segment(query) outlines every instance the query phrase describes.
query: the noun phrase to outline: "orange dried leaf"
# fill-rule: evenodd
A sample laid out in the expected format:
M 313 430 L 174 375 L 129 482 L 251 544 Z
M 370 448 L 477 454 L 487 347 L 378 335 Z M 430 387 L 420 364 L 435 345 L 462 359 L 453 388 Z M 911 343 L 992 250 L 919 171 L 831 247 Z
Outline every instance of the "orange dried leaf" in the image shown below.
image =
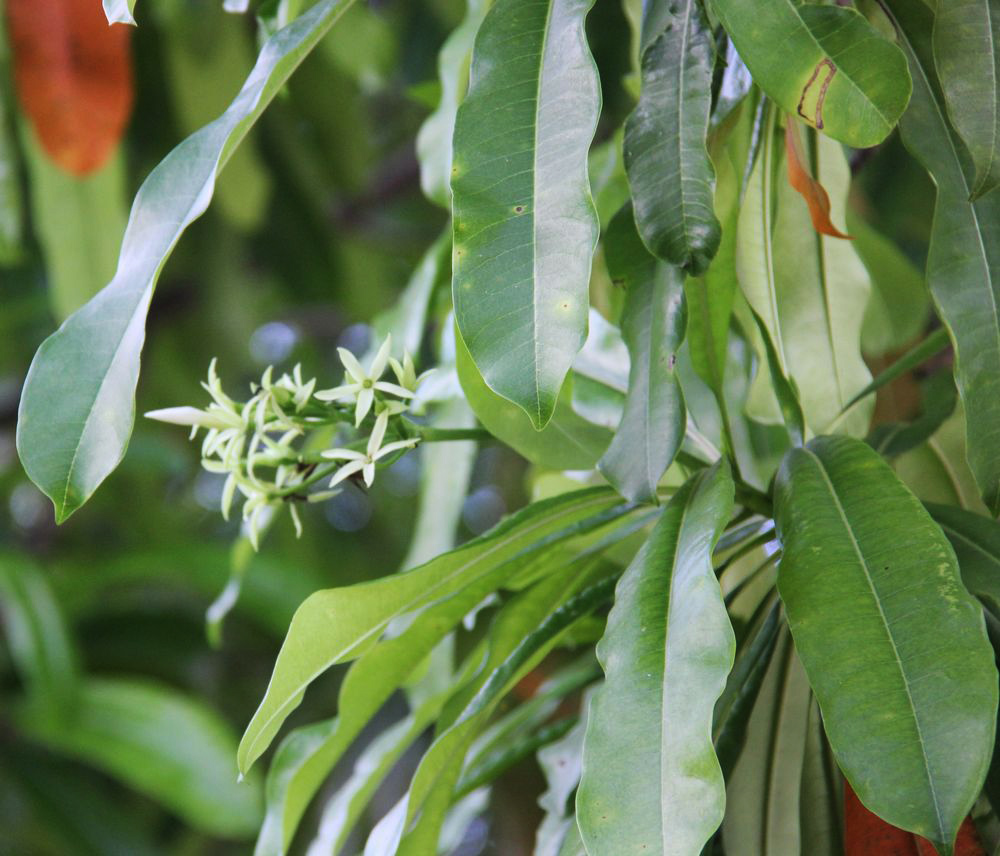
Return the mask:
M 831 203 L 824 187 L 811 176 L 804 162 L 800 148 L 797 125 L 790 116 L 786 124 L 785 138 L 786 159 L 790 184 L 806 201 L 814 229 L 821 234 L 844 239 L 852 239 L 850 236 L 838 230 L 833 224 L 830 218 Z
M 16 88 L 23 111 L 29 117 L 43 149 L 56 164 L 78 177 L 97 170 L 105 163 L 123 136 L 133 105 L 133 92 L 129 28 L 121 25 L 109 26 L 100 3 L 95 0 L 7 0 L 6 6 Z

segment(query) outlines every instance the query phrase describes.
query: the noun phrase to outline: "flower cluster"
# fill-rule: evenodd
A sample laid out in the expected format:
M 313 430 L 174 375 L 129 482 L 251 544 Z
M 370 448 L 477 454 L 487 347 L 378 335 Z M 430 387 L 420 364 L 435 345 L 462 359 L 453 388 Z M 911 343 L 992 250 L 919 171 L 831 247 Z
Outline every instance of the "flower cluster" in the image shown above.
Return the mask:
M 213 360 L 209 366 L 207 382 L 201 384 L 213 399 L 205 408 L 179 407 L 150 411 L 146 417 L 169 423 L 190 426 L 192 440 L 203 428 L 202 465 L 207 471 L 226 475 L 221 500 L 221 513 L 227 520 L 236 492 L 244 497 L 242 512 L 244 531 L 255 549 L 278 508 L 288 506 L 298 536 L 303 531 L 296 503 L 324 501 L 337 494 L 344 480 L 358 476 L 367 487 L 373 484 L 377 462 L 414 447 L 420 440 L 402 420 L 420 382 L 408 353 L 401 362 L 391 357 L 391 338 L 386 339 L 366 370 L 349 350 L 337 349 L 346 372 L 344 384 L 328 390 L 316 390 L 316 378 L 304 381 L 300 366 L 275 380 L 270 366 L 257 383 L 251 384 L 251 399 L 237 403 L 224 392 Z M 335 448 L 321 448 L 331 433 L 343 442 Z M 390 366 L 397 383 L 381 380 Z M 313 489 L 330 477 L 326 489 Z M 345 430 L 356 435 L 346 443 Z M 362 431 L 367 419 L 371 429 Z

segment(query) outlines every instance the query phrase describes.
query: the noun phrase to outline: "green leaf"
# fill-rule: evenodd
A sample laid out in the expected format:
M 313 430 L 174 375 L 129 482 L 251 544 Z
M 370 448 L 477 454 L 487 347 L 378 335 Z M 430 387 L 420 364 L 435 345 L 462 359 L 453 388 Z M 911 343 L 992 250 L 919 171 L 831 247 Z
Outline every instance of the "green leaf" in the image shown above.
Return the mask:
M 103 0 L 103 6 L 109 25 L 117 23 L 132 25 L 136 24 L 133 13 L 136 0 Z
M 84 177 L 73 176 L 56 166 L 40 147 L 33 133 L 26 129 L 23 136 L 26 159 L 30 172 L 30 195 L 36 231 L 45 259 L 50 306 L 56 318 L 61 322 L 95 295 L 114 273 L 120 244 L 126 223 L 125 201 L 126 185 L 124 157 L 120 147 L 100 170 Z
M 825 736 L 819 707 L 813 697 L 808 709 L 799 801 L 801 846 L 801 852 L 810 856 L 842 856 L 845 852 L 842 827 L 844 783 Z
M 493 0 L 468 0 L 466 14 L 462 22 L 448 37 L 441 49 L 438 60 L 438 75 L 441 87 L 440 100 L 435 110 L 424 122 L 417 135 L 416 146 L 420 167 L 421 188 L 428 198 L 442 206 L 449 207 L 451 199 L 452 144 L 457 112 L 467 89 L 474 39 Z
M 993 520 L 960 508 L 927 502 L 927 509 L 948 538 L 956 554 L 965 587 L 974 595 L 986 603 L 995 615 L 1000 616 L 1000 524 Z
M 352 586 L 318 592 L 309 597 L 296 612 L 279 655 L 268 689 L 241 741 L 238 759 L 240 769 L 245 772 L 267 747 L 289 713 L 300 703 L 307 685 L 330 666 L 356 658 L 374 645 L 391 620 L 466 588 L 505 563 L 513 574 L 518 562 L 564 540 L 615 519 L 629 510 L 608 489 L 596 488 L 567 494 L 534 504 L 506 519 L 485 535 L 410 572 Z
M 18 718 L 18 726 L 28 737 L 109 773 L 157 801 L 197 829 L 216 836 L 242 838 L 254 833 L 260 820 L 261 783 L 254 777 L 238 785 L 231 765 L 236 741 L 228 726 L 214 712 L 174 690 L 151 683 L 127 679 L 90 679 L 81 683 L 74 719 L 70 727 L 27 716 Z
M 712 35 L 697 0 L 651 0 L 646 5 L 643 22 L 640 99 L 625 123 L 624 155 L 639 233 L 652 254 L 695 275 L 705 272 L 718 249 L 722 231 L 713 209 L 714 170 L 704 143 L 709 122 L 714 51 Z
M 217 174 L 285 81 L 353 0 L 324 0 L 267 41 L 244 87 L 224 114 L 180 144 L 150 173 L 136 197 L 123 241 L 117 273 L 108 286 L 69 319 L 41 345 L 28 371 L 19 409 L 17 447 L 27 474 L 54 503 L 57 522 L 61 522 L 81 506 L 121 461 L 131 434 L 145 319 L 158 275 L 185 228 L 205 210 L 211 199 Z
M 801 851 L 800 805 L 802 775 L 810 698 L 809 685 L 786 628 L 782 626 L 747 726 L 745 745 L 727 781 L 726 816 L 723 825 L 723 838 L 726 856 L 812 856 L 808 851 Z
M 938 5 L 933 26 L 933 53 L 950 118 L 969 150 L 976 170 L 970 198 L 979 197 L 1000 185 L 1000 44 L 1000 11 L 991 0 L 951 0 Z
M 987 506 L 996 515 L 1000 510 L 1000 458 L 995 454 L 1000 440 L 1000 286 L 1000 263 L 989 249 L 996 244 L 1000 219 L 1000 196 L 992 194 L 970 203 L 972 188 L 967 178 L 968 154 L 948 124 L 931 51 L 932 12 L 921 3 L 889 2 L 887 7 L 900 34 L 900 42 L 906 52 L 914 82 L 914 94 L 900 127 L 903 142 L 934 178 L 937 194 L 926 272 L 928 283 L 940 316 L 947 325 L 955 345 L 955 376 L 967 417 L 967 457 Z
M 723 225 L 721 242 L 713 263 L 703 275 L 686 279 L 685 291 L 688 307 L 687 339 L 694 368 L 720 401 L 724 400 L 723 384 L 727 359 L 728 336 L 737 282 L 735 258 L 741 184 L 746 166 L 754 115 L 751 102 L 738 107 L 732 128 L 724 127 L 716 136 L 710 153 L 717 177 L 714 200 L 715 209 Z
M 43 573 L 31 562 L 17 555 L 5 554 L 0 557 L 0 615 L 12 659 L 25 686 L 32 709 L 63 720 L 72 714 L 77 688 L 79 667 L 75 648 L 57 601 Z
M 619 581 L 606 632 L 597 649 L 606 674 L 605 684 L 593 697 L 584 747 L 583 773 L 576 803 L 581 834 L 589 852 L 611 855 L 639 853 L 698 854 L 724 817 L 725 787 L 712 742 L 712 713 L 733 663 L 735 640 L 711 561 L 714 545 L 731 516 L 734 488 L 726 462 L 695 475 L 670 501 L 645 545 Z
M 990 755 L 997 711 L 997 675 L 980 608 L 961 583 L 953 549 L 921 504 L 899 481 L 886 463 L 865 444 L 847 437 L 821 437 L 785 456 L 775 486 L 776 524 L 784 550 L 777 581 L 797 649 L 822 710 L 827 734 L 842 770 L 865 805 L 889 823 L 930 839 L 941 853 L 950 854 L 957 830 L 981 790 Z
M 715 705 L 713 731 L 713 740 L 723 776 L 727 780 L 742 751 L 750 718 L 772 657 L 782 624 L 780 616 L 780 605 L 775 597 L 774 602 L 767 606 L 762 618 L 739 649 L 725 688 Z
M 309 804 L 330 772 L 393 693 L 412 677 L 413 673 L 462 619 L 500 586 L 510 574 L 501 564 L 444 600 L 427 608 L 403 632 L 381 642 L 360 657 L 349 669 L 340 690 L 337 717 L 293 731 L 281 742 L 268 772 L 266 814 L 256 846 L 256 856 L 285 853 Z M 418 717 L 425 725 L 438 714 L 452 691 L 449 686 L 444 696 L 432 692 L 427 705 L 421 704 Z M 338 834 L 346 834 L 351 829 L 345 828 Z
M 454 228 L 453 291 L 456 319 L 466 346 L 488 387 L 525 410 L 537 430 L 549 423 L 571 362 L 585 341 L 591 261 L 598 237 L 598 222 L 588 183 L 588 152 L 600 112 L 601 98 L 596 67 L 586 43 L 583 21 L 594 0 L 498 0 L 484 19 L 476 39 L 468 95 L 458 111 L 455 128 L 452 179 Z
M 622 321 L 622 333 L 630 354 L 630 372 L 623 416 L 609 448 L 599 462 L 600 470 L 622 495 L 632 501 L 656 502 L 657 487 L 685 437 L 686 417 L 683 399 L 674 368 L 686 323 L 682 273 L 678 268 L 655 259 L 646 252 L 637 234 L 630 206 L 626 206 L 612 221 L 605 241 L 609 270 L 614 280 L 623 284 L 626 290 L 626 301 Z
M 868 275 L 849 241 L 818 234 L 812 226 L 806 203 L 785 177 L 783 159 L 779 157 L 771 118 L 765 125 L 760 156 L 751 176 L 739 220 L 736 261 L 740 284 L 751 307 L 766 326 L 783 374 L 794 381 L 807 426 L 816 433 L 834 430 L 865 436 L 873 403 L 864 401 L 844 413 L 845 404 L 872 379 L 860 353 L 861 324 L 870 289 Z M 815 175 L 830 194 L 832 221 L 842 223 L 851 174 L 841 146 L 824 136 L 809 134 Z M 751 393 L 750 415 L 761 421 L 774 421 L 760 398 L 773 393 L 761 384 L 760 373 Z
M 469 404 L 482 425 L 497 438 L 534 463 L 556 470 L 575 470 L 592 469 L 611 441 L 612 435 L 608 429 L 588 422 L 574 411 L 572 404 L 573 378 L 567 379 L 560 394 L 553 417 L 541 431 L 536 431 L 522 409 L 489 388 L 476 367 L 460 335 L 456 335 L 456 350 L 458 377 Z
M 856 10 L 834 6 L 802 4 L 789 0 L 712 0 L 721 21 L 756 82 L 785 112 L 793 114 L 837 140 L 855 147 L 870 147 L 882 141 L 893 129 L 906 106 L 912 88 L 905 59 L 895 45 L 880 35 Z
M 954 413 L 957 401 L 957 393 L 952 375 L 949 371 L 939 371 L 922 383 L 922 411 L 919 417 L 908 423 L 884 423 L 879 425 L 865 441 L 884 457 L 891 459 L 929 440 Z
M 930 297 L 922 274 L 893 242 L 878 232 L 849 206 L 846 213 L 847 232 L 854 238 L 853 245 L 869 273 L 872 285 L 871 295 L 864 316 L 861 341 L 863 352 L 870 356 L 883 356 L 888 352 L 906 347 L 926 329 L 930 313 Z
M 965 421 L 961 400 L 958 400 L 951 415 L 923 445 L 905 452 L 892 460 L 892 466 L 902 481 L 922 500 L 955 505 L 984 514 L 989 513 L 979 496 L 976 483 L 971 470 L 966 462 Z
M 612 592 L 613 580 L 592 581 L 595 575 L 607 572 L 599 563 L 585 570 L 572 566 L 551 575 L 507 604 L 491 627 L 488 658 L 473 694 L 448 727 L 441 731 L 419 765 L 405 800 L 406 809 L 398 829 L 401 834 L 398 856 L 421 856 L 434 850 L 445 811 L 452 801 L 454 787 L 458 780 L 468 748 L 504 696 L 552 649 L 570 626 L 605 602 Z M 391 818 L 386 825 L 391 828 L 395 819 Z

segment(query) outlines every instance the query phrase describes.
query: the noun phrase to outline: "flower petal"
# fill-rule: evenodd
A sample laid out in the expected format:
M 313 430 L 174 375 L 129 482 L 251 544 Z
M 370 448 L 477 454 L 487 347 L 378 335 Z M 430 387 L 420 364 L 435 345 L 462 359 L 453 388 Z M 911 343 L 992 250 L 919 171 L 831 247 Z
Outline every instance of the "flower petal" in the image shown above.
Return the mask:
M 350 351 L 342 347 L 338 347 L 337 350 L 342 363 L 347 373 L 355 383 L 361 383 L 365 380 L 367 376 L 362 366 Z

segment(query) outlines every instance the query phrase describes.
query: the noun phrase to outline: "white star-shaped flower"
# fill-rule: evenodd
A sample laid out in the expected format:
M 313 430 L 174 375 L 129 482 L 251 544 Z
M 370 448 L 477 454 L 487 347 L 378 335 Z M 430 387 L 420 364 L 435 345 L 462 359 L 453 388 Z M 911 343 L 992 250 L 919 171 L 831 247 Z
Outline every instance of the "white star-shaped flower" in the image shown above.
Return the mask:
M 374 479 L 376 462 L 398 450 L 413 447 L 419 442 L 419 438 L 411 438 L 392 442 L 382 446 L 390 415 L 387 410 L 383 410 L 378 416 L 364 453 L 356 450 L 337 448 L 322 452 L 321 456 L 327 459 L 348 461 L 337 470 L 330 483 L 331 488 L 357 472 L 361 472 L 366 485 L 370 487 Z
M 354 397 L 356 402 L 355 425 L 359 426 L 372 408 L 376 389 L 403 398 L 412 398 L 414 393 L 400 385 L 380 380 L 388 365 L 391 348 L 391 336 L 387 336 L 385 341 L 377 353 L 367 371 L 364 368 L 351 352 L 344 348 L 338 348 L 338 353 L 345 369 L 348 382 L 332 389 L 315 392 L 315 398 L 324 401 L 331 401 Z

